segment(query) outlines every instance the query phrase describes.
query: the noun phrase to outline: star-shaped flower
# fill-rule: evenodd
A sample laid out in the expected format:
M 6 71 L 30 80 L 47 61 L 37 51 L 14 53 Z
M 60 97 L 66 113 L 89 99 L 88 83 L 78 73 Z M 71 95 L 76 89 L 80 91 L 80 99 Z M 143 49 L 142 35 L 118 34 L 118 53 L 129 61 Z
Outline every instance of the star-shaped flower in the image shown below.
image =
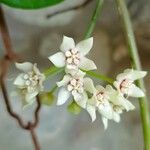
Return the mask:
M 17 77 L 14 82 L 14 85 L 16 85 L 18 90 L 19 90 L 23 97 L 23 105 L 28 105 L 33 103 L 35 99 L 35 98 L 41 90 L 42 92 L 43 90 L 43 82 L 45 79 L 45 78 L 44 74 L 41 73 L 37 67 L 37 64 L 33 64 L 29 62 L 25 62 L 23 63 L 16 63 L 16 68 L 17 68 L 23 72 L 24 73 L 20 73 Z
M 114 82 L 114 86 L 116 87 L 118 91 L 124 95 L 130 96 L 133 97 L 144 97 L 145 95 L 143 91 L 138 87 L 134 84 L 134 81 L 138 79 L 143 78 L 145 75 L 146 77 L 147 72 L 145 71 L 139 71 L 131 69 L 126 69 L 125 71 L 117 76 L 117 80 Z
M 93 44 L 93 39 L 92 37 L 87 39 L 80 42 L 76 45 L 75 44 L 74 40 L 72 38 L 65 36 L 64 35 L 62 43 L 60 47 L 61 52 L 57 52 L 57 53 L 49 57 L 49 60 L 57 67 L 65 67 L 67 69 L 71 70 L 75 70 L 79 68 L 85 70 L 92 70 L 97 68 L 94 62 L 91 60 L 85 57 L 85 55 L 87 55 L 91 49 Z
M 109 101 L 111 105 L 113 111 L 113 115 L 112 120 L 114 120 L 116 122 L 120 122 L 120 114 L 123 113 L 123 110 L 129 111 L 135 109 L 135 106 L 128 100 L 117 90 L 113 89 L 112 86 L 108 85 L 107 84 L 106 88 L 109 94 Z
M 66 74 L 60 82 L 57 82 L 58 87 L 60 87 L 60 89 L 58 93 L 58 96 L 57 105 L 61 105 L 65 103 L 70 97 L 74 97 L 73 98 L 76 102 L 77 104 L 83 108 L 85 108 L 87 100 L 87 95 L 84 89 L 84 87 L 86 83 L 84 83 L 84 77 L 85 73 L 80 70 L 78 70 L 74 75 L 70 74 Z
M 109 94 L 106 88 L 102 87 L 101 85 L 97 85 L 95 88 L 93 82 L 91 79 L 87 78 L 85 79 L 85 83 L 87 83 L 85 89 L 92 94 L 93 94 L 91 98 L 88 100 L 87 104 L 86 109 L 90 115 L 93 123 L 93 121 L 95 121 L 96 117 L 96 113 L 97 109 L 98 111 L 102 116 L 102 119 L 105 129 L 107 128 L 107 119 L 112 119 L 112 108 L 109 102 Z

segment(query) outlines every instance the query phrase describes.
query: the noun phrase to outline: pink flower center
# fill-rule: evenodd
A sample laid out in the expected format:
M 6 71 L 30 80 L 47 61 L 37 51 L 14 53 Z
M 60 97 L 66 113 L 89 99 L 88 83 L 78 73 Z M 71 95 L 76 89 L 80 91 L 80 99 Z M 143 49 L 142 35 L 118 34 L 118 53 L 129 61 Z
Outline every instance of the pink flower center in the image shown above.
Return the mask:
M 67 87 L 68 91 L 72 92 L 72 94 L 79 93 L 83 93 L 84 89 L 83 88 L 83 83 L 82 79 L 76 78 L 74 78 L 69 81 L 71 82 L 69 82 Z
M 80 62 L 80 55 L 79 51 L 75 49 L 71 49 L 71 50 L 66 51 L 65 55 L 66 57 L 66 62 L 68 65 L 77 66 Z
M 133 81 L 129 79 L 123 79 L 121 83 L 120 84 L 120 91 L 124 93 L 128 90 L 131 85 L 132 85 Z

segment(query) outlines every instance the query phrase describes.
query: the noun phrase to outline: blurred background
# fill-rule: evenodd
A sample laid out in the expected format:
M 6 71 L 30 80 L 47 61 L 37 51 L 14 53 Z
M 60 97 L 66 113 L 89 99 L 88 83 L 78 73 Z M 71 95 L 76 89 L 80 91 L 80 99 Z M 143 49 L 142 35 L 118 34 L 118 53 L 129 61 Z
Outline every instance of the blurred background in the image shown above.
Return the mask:
M 109 121 L 109 126 L 107 131 L 105 131 L 99 114 L 95 123 L 92 123 L 87 112 L 83 110 L 79 115 L 74 115 L 69 113 L 66 108 L 67 104 L 59 107 L 54 104 L 51 107 L 43 106 L 40 115 L 40 123 L 36 131 L 42 148 L 42 150 L 111 150 L 141 150 L 143 146 L 139 107 L 137 99 L 133 99 L 132 101 L 136 107 L 136 110 L 122 115 L 122 120 L 119 124 Z M 39 67 L 43 70 L 52 65 L 47 58 L 50 55 L 58 51 L 63 35 L 73 37 L 77 42 L 83 39 L 95 5 L 95 0 L 93 0 L 85 5 L 82 5 L 86 0 L 65 0 L 65 1 L 55 6 L 34 10 L 24 10 L 11 8 L 3 5 L 4 11 L 13 45 L 14 50 L 20 54 L 25 61 L 37 62 Z M 105 74 L 113 78 L 117 73 L 121 72 L 126 68 L 130 66 L 130 61 L 127 52 L 127 48 L 120 22 L 115 2 L 112 0 L 106 0 L 102 13 L 100 16 L 93 34 L 94 40 L 94 46 L 88 57 L 94 60 L 98 68 L 97 72 Z M 143 66 L 143 70 L 150 71 L 150 10 L 150 0 L 126 0 L 127 4 L 132 20 L 141 61 Z M 0 150 L 32 150 L 33 148 L 29 133 L 19 128 L 17 123 L 7 113 L 0 93 L 1 104 L 0 105 Z M 15 67 L 12 64 L 7 81 L 14 110 L 22 115 L 26 119 L 24 120 L 32 119 L 32 113 L 34 109 L 34 105 L 26 110 L 22 110 L 20 99 L 13 94 L 14 88 L 12 83 L 17 74 Z M 55 80 L 50 80 L 46 84 L 46 88 L 47 90 L 54 86 L 55 82 L 60 79 L 60 75 L 56 75 Z M 83 6 L 77 9 L 54 15 L 58 10 L 62 10 L 81 5 Z M 149 73 L 145 79 L 147 90 L 147 95 L 150 96 L 150 77 Z M 0 40 L 0 58 L 2 58 L 4 51 L 2 40 Z M 95 85 L 101 82 L 96 80 L 95 80 Z

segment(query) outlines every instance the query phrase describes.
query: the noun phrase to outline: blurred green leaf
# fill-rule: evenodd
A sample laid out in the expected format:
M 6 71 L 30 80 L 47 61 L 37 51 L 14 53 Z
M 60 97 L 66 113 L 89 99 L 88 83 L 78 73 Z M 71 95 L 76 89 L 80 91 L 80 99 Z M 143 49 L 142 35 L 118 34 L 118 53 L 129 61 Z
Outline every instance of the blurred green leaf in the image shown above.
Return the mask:
M 65 1 L 63 0 L 0 0 L 0 3 L 3 3 L 11 7 L 26 9 L 34 9 L 46 7 L 58 4 L 59 3 Z
M 74 101 L 70 104 L 69 104 L 67 108 L 70 113 L 72 113 L 76 115 L 80 113 L 81 111 L 81 107 Z
M 40 99 L 41 103 L 48 106 L 52 105 L 55 99 L 55 97 L 52 92 L 46 92 L 48 93 L 44 93 L 40 94 Z

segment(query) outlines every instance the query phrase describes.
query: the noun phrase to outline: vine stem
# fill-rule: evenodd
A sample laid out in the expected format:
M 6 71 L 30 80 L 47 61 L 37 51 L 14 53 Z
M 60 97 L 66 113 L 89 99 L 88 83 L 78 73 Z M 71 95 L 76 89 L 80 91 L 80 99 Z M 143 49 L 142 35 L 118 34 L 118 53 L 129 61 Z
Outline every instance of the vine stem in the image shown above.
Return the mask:
M 89 24 L 86 32 L 84 37 L 85 39 L 90 37 L 91 36 L 93 32 L 98 18 L 102 10 L 104 2 L 104 0 L 97 0 L 95 9 L 91 20 Z
M 129 47 L 128 50 L 129 56 L 131 57 L 132 63 L 133 68 L 138 70 L 142 70 L 142 69 L 138 52 L 136 44 L 134 35 L 130 18 L 126 5 L 124 0 L 116 0 L 117 5 L 120 16 L 120 17 L 122 20 L 125 33 L 127 42 Z M 146 96 L 142 98 L 139 98 L 139 102 L 141 115 L 142 125 L 143 129 L 144 145 L 145 150 L 150 150 L 150 120 L 148 104 L 148 100 Z M 144 82 L 142 79 L 137 81 L 137 85 L 144 91 L 145 91 L 145 87 Z
M 1 65 L 0 83 L 5 104 L 6 104 L 6 110 L 10 116 L 16 120 L 21 128 L 25 130 L 26 130 L 30 131 L 33 143 L 35 150 L 40 150 L 40 146 L 36 135 L 34 131 L 34 130 L 37 126 L 39 122 L 39 113 L 41 106 L 40 99 L 39 101 L 39 96 L 35 97 L 37 98 L 37 106 L 34 113 L 34 121 L 32 122 L 29 121 L 26 123 L 25 124 L 21 116 L 14 111 L 13 110 L 9 97 L 9 93 L 6 86 L 5 80 L 7 76 L 8 71 L 10 63 L 11 63 L 18 58 L 18 57 L 13 50 L 11 43 L 11 39 L 9 33 L 6 21 L 4 15 L 2 7 L 0 5 L 0 30 L 2 37 L 3 42 L 5 47 L 5 55 L 2 60 Z

